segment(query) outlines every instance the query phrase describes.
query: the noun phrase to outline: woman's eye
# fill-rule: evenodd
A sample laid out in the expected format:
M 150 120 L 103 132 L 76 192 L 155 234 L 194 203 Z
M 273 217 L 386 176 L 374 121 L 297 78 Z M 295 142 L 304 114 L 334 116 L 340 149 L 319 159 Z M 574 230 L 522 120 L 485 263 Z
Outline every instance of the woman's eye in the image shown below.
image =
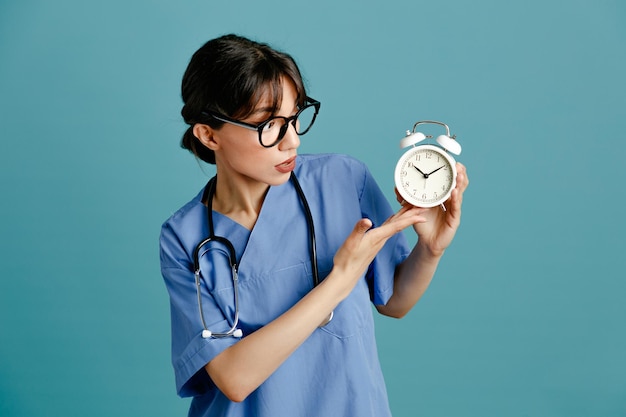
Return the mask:
M 263 127 L 263 130 L 266 131 L 268 131 L 276 127 L 276 120 L 272 119 L 273 120 L 269 120 Z

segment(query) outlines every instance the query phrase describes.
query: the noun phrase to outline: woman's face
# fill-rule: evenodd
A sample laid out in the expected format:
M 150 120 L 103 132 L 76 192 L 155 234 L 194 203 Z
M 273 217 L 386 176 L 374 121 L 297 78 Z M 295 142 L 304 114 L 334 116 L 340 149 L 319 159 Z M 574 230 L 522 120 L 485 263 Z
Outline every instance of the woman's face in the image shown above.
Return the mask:
M 217 146 L 215 150 L 217 171 L 219 175 L 227 175 L 234 179 L 239 178 L 248 182 L 259 182 L 271 185 L 278 185 L 287 181 L 296 164 L 295 160 L 300 142 L 299 137 L 296 133 L 294 127 L 290 124 L 282 140 L 276 145 L 270 148 L 263 147 L 259 142 L 258 132 L 231 124 L 225 123 L 221 128 L 214 130 L 213 139 Z M 275 114 L 271 113 L 272 104 L 270 94 L 265 94 L 256 106 L 252 114 L 241 121 L 256 125 L 273 116 L 291 117 L 298 112 L 296 88 L 290 80 L 283 78 L 282 83 L 282 99 L 280 107 Z

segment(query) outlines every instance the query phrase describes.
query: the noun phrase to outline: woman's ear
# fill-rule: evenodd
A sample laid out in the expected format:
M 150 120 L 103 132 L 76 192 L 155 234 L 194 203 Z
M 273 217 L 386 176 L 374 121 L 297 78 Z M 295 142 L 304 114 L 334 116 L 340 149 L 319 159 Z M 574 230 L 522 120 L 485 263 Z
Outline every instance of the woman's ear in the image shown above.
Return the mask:
M 203 124 L 198 123 L 193 126 L 193 133 L 199 140 L 203 145 L 212 150 L 215 151 L 219 144 L 214 140 L 214 131 L 209 125 Z

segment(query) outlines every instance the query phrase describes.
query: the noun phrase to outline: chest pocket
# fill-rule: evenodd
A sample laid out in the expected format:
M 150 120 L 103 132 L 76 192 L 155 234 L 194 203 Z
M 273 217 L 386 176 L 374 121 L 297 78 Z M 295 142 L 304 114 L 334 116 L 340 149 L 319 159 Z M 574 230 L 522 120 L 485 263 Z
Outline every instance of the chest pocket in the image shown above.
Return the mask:
M 312 289 L 312 275 L 307 269 L 305 264 L 298 264 L 253 277 L 246 277 L 239 282 L 239 326 L 243 331 L 244 335 L 248 335 L 274 320 L 287 311 Z M 334 310 L 332 322 L 318 329 L 340 339 L 347 338 L 360 333 L 365 325 L 371 325 L 372 319 L 372 309 L 369 297 L 369 292 L 365 279 L 361 279 L 347 298 L 342 301 Z M 234 314 L 233 289 L 231 285 L 212 292 L 214 298 L 224 312 L 228 311 L 230 315 Z
M 241 274 L 239 282 L 239 313 L 240 327 L 246 336 L 274 320 L 288 310 L 310 291 L 312 287 L 312 276 L 308 271 L 305 264 L 300 263 L 272 271 L 252 276 Z M 225 289 L 214 294 L 219 304 L 225 303 L 226 307 L 233 304 L 232 285 L 230 289 Z

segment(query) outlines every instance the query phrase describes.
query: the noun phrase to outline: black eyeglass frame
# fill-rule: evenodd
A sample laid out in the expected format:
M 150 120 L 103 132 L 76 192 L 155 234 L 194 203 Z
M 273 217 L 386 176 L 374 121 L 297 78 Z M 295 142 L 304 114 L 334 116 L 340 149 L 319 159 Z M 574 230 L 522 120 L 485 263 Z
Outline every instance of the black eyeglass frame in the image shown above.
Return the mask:
M 294 115 L 290 117 L 278 116 L 273 116 L 257 125 L 243 122 L 215 112 L 209 111 L 203 112 L 203 114 L 220 121 L 245 128 L 251 130 L 256 130 L 258 133 L 258 137 L 260 145 L 266 148 L 270 148 L 278 144 L 284 137 L 290 123 L 296 128 L 296 133 L 300 136 L 306 134 L 313 125 L 319 112 L 321 104 L 319 101 L 307 96 L 305 100 L 305 105 Z M 262 136 L 263 130 L 268 123 L 276 119 L 283 119 L 285 122 L 281 129 L 277 138 L 271 145 L 265 145 L 262 140 Z M 310 107 L 314 107 L 316 109 L 310 124 L 304 132 L 298 132 L 295 123 L 302 112 Z

